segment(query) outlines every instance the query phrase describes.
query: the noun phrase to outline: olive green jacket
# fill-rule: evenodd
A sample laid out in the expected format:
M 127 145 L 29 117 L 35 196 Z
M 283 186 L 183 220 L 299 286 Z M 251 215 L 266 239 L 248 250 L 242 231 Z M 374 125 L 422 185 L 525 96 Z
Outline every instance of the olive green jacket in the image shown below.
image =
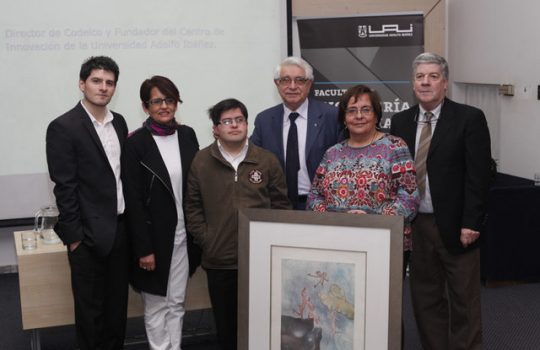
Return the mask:
M 224 269 L 237 269 L 238 231 L 238 209 L 249 208 L 291 209 L 291 205 L 288 199 L 285 177 L 279 162 L 273 154 L 249 142 L 246 158 L 239 164 L 237 172 L 223 157 L 215 141 L 213 144 L 198 152 L 193 160 L 188 178 L 188 186 L 185 204 L 186 210 L 188 230 L 203 250 L 202 264 L 203 268 Z

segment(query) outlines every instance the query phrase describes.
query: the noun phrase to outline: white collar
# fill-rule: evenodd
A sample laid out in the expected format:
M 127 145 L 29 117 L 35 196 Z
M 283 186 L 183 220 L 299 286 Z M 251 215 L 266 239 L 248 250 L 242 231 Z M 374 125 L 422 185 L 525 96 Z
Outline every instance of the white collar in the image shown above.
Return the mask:
M 437 120 L 440 116 L 442 108 L 442 106 L 444 102 L 444 99 L 437 107 L 430 111 L 429 112 L 433 113 L 434 117 L 432 118 L 432 122 L 433 121 Z M 419 107 L 419 114 L 418 121 L 425 121 L 425 113 L 428 112 L 428 111 L 424 109 L 420 104 Z
M 301 118 L 307 119 L 308 113 L 308 106 L 309 102 L 307 97 L 306 100 L 294 111 L 290 109 L 284 104 L 283 103 L 284 109 L 284 121 L 288 121 L 288 117 L 290 113 L 294 112 L 298 113 Z
M 230 155 L 230 153 L 226 151 L 224 147 L 222 145 L 219 139 L 217 140 L 218 150 L 219 148 L 220 152 L 225 153 L 229 155 Z M 247 150 L 249 143 L 249 139 L 246 139 L 245 145 L 244 145 L 242 149 L 237 156 L 234 156 L 235 159 L 238 155 L 239 155 L 247 151 Z
M 93 124 L 104 125 L 111 122 L 114 118 L 114 117 L 111 111 L 107 109 L 106 110 L 106 115 L 103 121 L 104 122 L 99 122 L 90 111 L 89 111 L 81 100 L 80 104 L 81 104 L 84 109 L 87 113 Z

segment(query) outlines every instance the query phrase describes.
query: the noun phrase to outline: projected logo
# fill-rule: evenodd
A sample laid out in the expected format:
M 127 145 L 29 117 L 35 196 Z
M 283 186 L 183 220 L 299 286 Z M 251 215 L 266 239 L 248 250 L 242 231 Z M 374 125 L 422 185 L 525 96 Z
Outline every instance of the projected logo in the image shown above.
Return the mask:
M 358 25 L 358 37 L 363 38 L 382 38 L 409 37 L 413 37 L 413 24 L 408 24 L 408 26 L 401 26 L 398 24 L 382 24 L 379 30 L 377 27 L 370 25 Z

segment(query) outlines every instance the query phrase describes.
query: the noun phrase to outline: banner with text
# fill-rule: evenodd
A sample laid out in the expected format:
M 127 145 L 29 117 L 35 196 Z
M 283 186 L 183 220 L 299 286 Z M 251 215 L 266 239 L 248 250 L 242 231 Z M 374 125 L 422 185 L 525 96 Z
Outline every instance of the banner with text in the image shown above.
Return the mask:
M 423 15 L 411 15 L 406 15 L 305 19 L 297 19 L 301 53 L 302 57 L 313 66 L 315 79 L 311 93 L 317 99 L 336 105 L 341 95 L 349 88 L 358 84 L 365 84 L 378 91 L 381 97 L 383 114 L 380 125 L 384 129 L 389 129 L 392 115 L 407 108 L 415 103 L 411 82 L 412 72 L 411 64 L 414 58 L 424 50 Z

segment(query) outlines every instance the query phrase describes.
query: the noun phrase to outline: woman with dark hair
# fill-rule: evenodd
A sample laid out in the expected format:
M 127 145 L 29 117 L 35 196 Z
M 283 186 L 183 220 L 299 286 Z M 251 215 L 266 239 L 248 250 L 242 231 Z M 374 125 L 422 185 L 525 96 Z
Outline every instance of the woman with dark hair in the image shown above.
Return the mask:
M 415 175 L 414 163 L 405 142 L 400 138 L 381 132 L 377 126 L 382 115 L 380 99 L 376 91 L 364 85 L 357 85 L 347 90 L 340 99 L 338 117 L 339 121 L 344 124 L 346 139 L 327 150 L 315 174 L 308 200 L 308 207 L 315 211 L 331 211 L 364 214 L 402 215 L 405 219 L 404 251 L 409 251 L 411 246 L 410 231 L 410 221 L 415 217 L 419 201 Z
M 174 116 L 181 101 L 178 89 L 170 79 L 160 76 L 155 76 L 142 82 L 140 94 L 143 110 L 149 115 L 142 127 L 134 132 L 127 140 L 124 147 L 122 172 L 128 222 L 134 260 L 131 273 L 131 283 L 136 289 L 140 290 L 144 305 L 144 318 L 150 349 L 180 349 L 186 287 L 189 274 L 196 269 L 201 252 L 193 245 L 184 220 L 183 200 L 186 186 L 187 175 L 193 158 L 199 147 L 198 141 L 192 128 L 178 123 Z

